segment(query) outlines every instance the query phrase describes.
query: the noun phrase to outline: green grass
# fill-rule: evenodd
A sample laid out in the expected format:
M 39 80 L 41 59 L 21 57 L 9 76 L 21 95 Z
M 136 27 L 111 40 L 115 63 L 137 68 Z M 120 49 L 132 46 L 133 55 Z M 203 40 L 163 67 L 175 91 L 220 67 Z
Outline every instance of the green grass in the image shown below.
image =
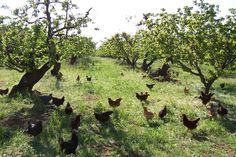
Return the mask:
M 11 99 L 6 96 L 0 96 L 0 156 L 43 156 L 47 157 L 52 156 L 64 156 L 59 153 L 58 137 L 63 137 L 68 139 L 70 136 L 70 130 L 69 123 L 71 118 L 78 114 L 82 115 L 81 125 L 78 130 L 79 140 L 79 146 L 77 149 L 77 154 L 83 157 L 108 156 L 128 156 L 130 157 L 139 155 L 147 157 L 156 156 L 229 156 L 235 156 L 236 152 L 236 80 L 234 76 L 220 78 L 215 83 L 213 87 L 215 98 L 219 100 L 229 109 L 229 113 L 226 118 L 219 117 L 213 121 L 208 118 L 206 108 L 199 100 L 193 97 L 198 96 L 202 86 L 197 78 L 175 68 L 180 74 L 178 83 L 164 82 L 156 82 L 148 78 L 143 78 L 142 73 L 136 70 L 132 70 L 122 65 L 117 64 L 113 59 L 95 58 L 95 65 L 86 66 L 85 62 L 73 67 L 64 63 L 62 67 L 63 79 L 60 83 L 48 72 L 44 77 L 34 88 L 46 94 L 53 93 L 54 96 L 60 97 L 65 96 L 66 100 L 63 106 L 54 109 L 49 105 L 40 104 L 26 96 L 18 96 L 17 98 Z M 31 119 L 44 119 L 43 126 L 43 131 L 38 137 L 33 138 L 23 134 L 26 120 Z M 1 76 L 0 81 L 0 88 L 11 87 L 18 82 L 22 74 L 12 71 L 4 69 L 0 69 Z M 151 112 L 158 113 L 165 104 L 168 109 L 168 114 L 164 121 L 155 116 L 153 121 L 147 122 L 143 115 L 143 110 L 142 105 L 146 105 Z M 201 117 L 198 128 L 192 133 L 188 132 L 186 128 L 182 125 L 181 118 L 181 113 L 185 113 L 192 118 Z M 99 124 L 93 115 L 94 111 L 108 111 L 106 110 L 114 110 L 111 121 L 105 124 Z M 140 92 L 148 91 L 150 95 L 147 103 L 142 104 L 135 98 L 135 92 Z M 108 97 L 116 98 L 122 96 L 121 106 L 115 109 L 112 109 L 107 102 Z M 70 116 L 65 116 L 64 109 L 67 102 L 70 102 L 74 109 L 74 113 Z M 145 84 L 153 82 L 157 84 L 150 92 Z M 190 87 L 190 94 L 186 96 L 183 91 L 185 86 Z M 223 81 L 227 83 L 225 89 L 220 89 L 219 84 Z M 86 75 L 92 76 L 92 82 L 86 81 Z M 79 84 L 76 80 L 76 78 L 79 73 L 81 80 Z M 124 72 L 124 76 L 120 76 L 120 72 Z

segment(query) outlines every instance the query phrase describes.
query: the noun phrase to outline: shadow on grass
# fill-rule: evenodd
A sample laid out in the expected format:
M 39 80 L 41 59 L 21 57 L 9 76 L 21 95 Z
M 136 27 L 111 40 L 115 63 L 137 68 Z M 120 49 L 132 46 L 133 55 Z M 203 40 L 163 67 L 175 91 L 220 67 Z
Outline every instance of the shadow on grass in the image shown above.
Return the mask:
M 236 85 L 230 84 L 226 84 L 224 88 L 223 89 L 219 86 L 218 88 L 218 86 L 214 89 L 219 92 L 223 92 L 224 94 L 235 95 L 236 95 Z
M 222 117 L 218 117 L 220 118 L 219 123 L 221 125 L 226 128 L 229 132 L 234 133 L 236 133 L 236 126 L 235 128 L 236 124 L 236 106 L 233 104 L 223 104 L 222 102 L 222 106 L 226 107 L 227 108 L 229 113 L 226 116 Z

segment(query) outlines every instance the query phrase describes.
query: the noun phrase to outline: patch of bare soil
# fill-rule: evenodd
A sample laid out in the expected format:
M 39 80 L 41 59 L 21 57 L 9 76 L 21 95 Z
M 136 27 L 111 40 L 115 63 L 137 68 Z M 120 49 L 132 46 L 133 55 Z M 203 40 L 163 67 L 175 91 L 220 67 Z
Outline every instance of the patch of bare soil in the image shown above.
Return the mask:
M 0 124 L 10 127 L 13 126 L 18 126 L 22 128 L 24 128 L 27 124 L 28 121 L 33 122 L 33 123 L 40 120 L 43 121 L 44 121 L 50 116 L 49 113 L 45 113 L 41 115 L 37 115 L 33 117 L 28 117 L 23 115 L 13 116 L 6 117 L 0 120 Z
M 95 101 L 99 99 L 99 97 L 91 94 L 85 94 L 87 95 L 83 95 L 81 96 L 84 101 Z
M 4 85 L 5 85 L 5 81 L 1 80 L 0 81 L 0 87 Z

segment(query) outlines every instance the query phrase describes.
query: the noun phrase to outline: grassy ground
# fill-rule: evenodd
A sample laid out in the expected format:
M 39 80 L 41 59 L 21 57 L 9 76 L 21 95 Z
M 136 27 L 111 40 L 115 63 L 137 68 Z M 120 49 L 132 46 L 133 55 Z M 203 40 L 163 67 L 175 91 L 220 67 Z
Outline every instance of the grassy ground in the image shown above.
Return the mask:
M 78 130 L 79 140 L 79 146 L 77 149 L 77 155 L 84 157 L 107 156 L 127 156 L 131 157 L 142 156 L 150 157 L 155 156 L 223 156 L 231 157 L 236 156 L 236 82 L 235 75 L 219 79 L 214 85 L 215 98 L 219 100 L 229 109 L 229 113 L 226 118 L 217 117 L 214 121 L 208 118 L 206 107 L 196 98 L 201 90 L 201 85 L 197 78 L 192 76 L 177 69 L 180 73 L 178 79 L 179 83 L 163 82 L 156 82 L 147 78 L 143 78 L 141 72 L 131 70 L 123 66 L 116 64 L 114 60 L 108 59 L 96 58 L 95 64 L 86 68 L 86 62 L 78 66 L 62 65 L 63 80 L 59 82 L 48 73 L 44 77 L 34 88 L 46 94 L 53 93 L 54 96 L 60 97 L 65 96 L 66 100 L 63 106 L 54 109 L 49 105 L 41 104 L 26 96 L 18 96 L 17 98 L 11 99 L 6 96 L 0 96 L 0 156 L 30 156 L 43 156 L 47 157 L 52 156 L 64 156 L 59 153 L 58 137 L 63 137 L 69 139 L 71 131 L 69 125 L 71 118 L 78 114 L 82 115 L 81 125 Z M 43 131 L 38 137 L 34 138 L 28 136 L 22 132 L 28 119 L 43 119 Z M 20 79 L 21 75 L 17 72 L 4 69 L 0 69 L 0 88 L 12 87 Z M 185 113 L 192 118 L 201 117 L 198 128 L 192 133 L 188 132 L 186 128 L 182 125 L 181 118 L 181 113 Z M 167 105 L 168 113 L 164 121 L 155 116 L 152 121 L 147 122 L 143 114 L 143 105 L 148 107 L 150 111 L 157 113 L 162 109 L 164 105 Z M 114 110 L 111 121 L 105 124 L 100 124 L 93 115 L 94 111 L 106 111 L 108 110 Z M 142 104 L 135 98 L 135 92 L 140 92 L 148 91 L 150 95 L 148 102 Z M 121 106 L 115 109 L 111 108 L 108 104 L 107 97 L 115 98 L 122 97 Z M 70 102 L 74 109 L 73 115 L 69 116 L 65 116 L 64 109 L 67 102 Z M 152 91 L 148 89 L 145 84 L 155 82 L 156 84 Z M 185 86 L 190 87 L 190 93 L 186 96 L 183 91 Z M 226 82 L 225 88 L 221 89 L 219 85 L 222 81 Z M 86 81 L 86 75 L 92 76 L 92 82 Z M 76 80 L 76 78 L 79 73 L 81 80 L 79 84 Z M 124 76 L 120 76 L 120 72 L 124 72 Z

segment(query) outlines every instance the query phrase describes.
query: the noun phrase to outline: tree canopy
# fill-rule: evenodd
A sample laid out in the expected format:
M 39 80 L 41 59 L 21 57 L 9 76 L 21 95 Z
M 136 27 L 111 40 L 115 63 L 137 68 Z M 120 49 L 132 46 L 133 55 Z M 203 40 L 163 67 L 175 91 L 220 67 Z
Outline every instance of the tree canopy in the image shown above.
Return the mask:
M 2 44 L 0 53 L 1 53 L 1 63 L 12 69 L 14 69 L 20 72 L 28 71 L 32 71 L 36 69 L 41 65 L 47 62 L 54 63 L 58 59 L 62 52 L 58 52 L 58 45 L 59 45 L 68 39 L 73 35 L 74 36 L 79 35 L 81 31 L 81 27 L 87 26 L 85 25 L 92 20 L 88 18 L 90 9 L 83 15 L 79 13 L 77 5 L 73 4 L 71 0 L 30 0 L 24 7 L 18 8 L 13 11 L 13 16 L 3 18 L 1 25 L 1 30 L 2 34 L 1 39 Z
M 145 26 L 146 26 L 147 34 L 152 34 L 149 39 L 154 43 L 159 46 L 161 50 L 158 52 L 167 57 L 171 57 L 177 65 L 179 65 L 183 70 L 199 77 L 204 85 L 205 87 L 205 92 L 208 93 L 212 84 L 218 77 L 223 75 L 227 70 L 235 67 L 236 53 L 236 37 L 235 35 L 236 27 L 235 9 L 230 9 L 230 14 L 225 17 L 219 17 L 219 7 L 202 1 L 194 1 L 194 7 L 189 7 L 187 6 L 182 9 L 178 9 L 178 13 L 168 13 L 163 9 L 161 13 L 155 14 L 151 14 L 140 23 Z

